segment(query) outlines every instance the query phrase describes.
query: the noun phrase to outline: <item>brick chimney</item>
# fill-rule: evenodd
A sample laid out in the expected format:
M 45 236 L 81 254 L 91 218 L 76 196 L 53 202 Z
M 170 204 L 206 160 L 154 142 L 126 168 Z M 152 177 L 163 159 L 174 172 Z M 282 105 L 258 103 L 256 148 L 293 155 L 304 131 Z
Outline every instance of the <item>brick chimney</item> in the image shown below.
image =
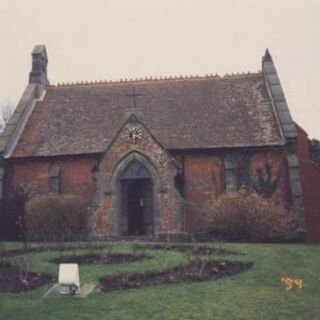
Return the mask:
M 48 61 L 46 49 L 44 45 L 36 45 L 33 50 L 32 53 L 32 69 L 30 73 L 29 74 L 29 84 L 38 84 L 43 85 L 45 86 L 49 84 L 49 82 L 47 76 L 47 67 Z

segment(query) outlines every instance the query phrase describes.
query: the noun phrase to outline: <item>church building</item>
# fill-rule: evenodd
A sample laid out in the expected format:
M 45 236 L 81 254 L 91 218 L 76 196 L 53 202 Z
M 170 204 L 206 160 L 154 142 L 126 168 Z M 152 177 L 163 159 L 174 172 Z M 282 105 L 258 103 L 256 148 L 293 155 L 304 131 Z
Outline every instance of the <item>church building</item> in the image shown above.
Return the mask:
M 210 209 L 210 203 L 220 194 L 237 190 L 243 185 L 266 196 L 283 201 L 292 207 L 301 232 L 310 240 L 320 240 L 320 170 L 318 165 L 311 160 L 307 134 L 292 120 L 273 60 L 268 50 L 262 58 L 262 72 L 220 76 L 216 75 L 158 78 L 96 82 L 50 84 L 47 73 L 48 58 L 45 46 L 39 45 L 32 51 L 32 67 L 29 77 L 29 82 L 5 130 L 0 138 L 0 223 L 9 238 L 17 217 L 22 214 L 25 201 L 37 194 L 77 194 L 88 202 L 92 235 L 101 238 L 116 236 L 181 237 L 193 232 L 199 215 Z

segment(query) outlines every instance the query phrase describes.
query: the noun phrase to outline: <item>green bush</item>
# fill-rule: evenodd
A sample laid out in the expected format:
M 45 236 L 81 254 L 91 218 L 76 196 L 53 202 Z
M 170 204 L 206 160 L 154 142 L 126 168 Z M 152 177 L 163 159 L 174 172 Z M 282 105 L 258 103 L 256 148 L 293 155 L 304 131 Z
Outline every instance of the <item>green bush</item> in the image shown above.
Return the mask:
M 88 215 L 87 204 L 79 196 L 73 195 L 55 195 L 38 195 L 30 199 L 26 204 L 25 227 L 25 233 L 27 240 L 50 241 L 73 241 L 82 240 L 86 238 L 88 234 Z
M 228 240 L 255 241 L 277 241 L 291 238 L 294 236 L 297 225 L 292 212 L 282 204 L 271 199 L 265 198 L 255 193 L 248 193 L 243 190 L 236 192 L 226 193 L 216 198 L 213 202 L 210 211 L 207 215 L 205 226 L 201 232 L 221 239 Z

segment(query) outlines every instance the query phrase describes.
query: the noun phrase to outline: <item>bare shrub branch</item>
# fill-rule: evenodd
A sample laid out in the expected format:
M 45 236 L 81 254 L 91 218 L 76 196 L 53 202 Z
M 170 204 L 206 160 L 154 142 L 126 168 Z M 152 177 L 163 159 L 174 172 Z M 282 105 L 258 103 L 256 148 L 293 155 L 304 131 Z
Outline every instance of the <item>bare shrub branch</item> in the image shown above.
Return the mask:
M 293 237 L 297 228 L 297 224 L 293 214 L 285 205 L 274 200 L 265 198 L 255 193 L 246 192 L 245 190 L 239 190 L 241 191 L 222 194 L 214 200 L 202 228 L 202 232 L 227 240 L 258 241 L 269 241 L 289 239 Z
M 6 125 L 10 119 L 13 113 L 14 109 L 13 105 L 10 103 L 6 103 L 8 104 L 3 105 L 1 109 L 0 120 L 0 134 L 3 132 Z

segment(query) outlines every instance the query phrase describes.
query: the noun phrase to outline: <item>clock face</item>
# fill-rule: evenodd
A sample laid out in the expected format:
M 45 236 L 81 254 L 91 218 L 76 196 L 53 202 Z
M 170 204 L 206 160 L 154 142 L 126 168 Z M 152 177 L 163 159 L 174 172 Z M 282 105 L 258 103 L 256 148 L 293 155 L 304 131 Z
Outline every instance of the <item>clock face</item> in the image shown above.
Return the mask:
M 137 143 L 141 140 L 142 136 L 142 130 L 140 128 L 136 127 L 130 127 L 132 128 L 128 128 L 126 133 L 127 139 L 129 142 L 133 143 Z

